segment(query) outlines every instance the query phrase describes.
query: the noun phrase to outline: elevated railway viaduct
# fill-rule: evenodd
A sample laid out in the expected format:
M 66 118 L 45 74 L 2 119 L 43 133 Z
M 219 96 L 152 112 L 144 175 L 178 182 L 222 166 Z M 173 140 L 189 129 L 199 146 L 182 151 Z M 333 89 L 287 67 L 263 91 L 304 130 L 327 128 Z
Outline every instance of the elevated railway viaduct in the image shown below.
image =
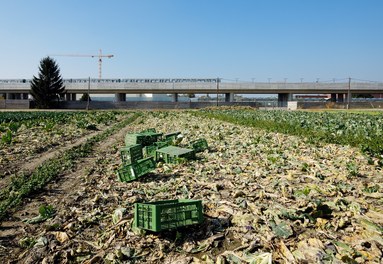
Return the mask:
M 64 100 L 75 100 L 77 94 L 89 93 L 92 94 L 115 94 L 116 101 L 126 101 L 126 94 L 144 94 L 148 93 L 157 94 L 172 94 L 173 101 L 177 103 L 179 94 L 225 94 L 225 102 L 232 102 L 235 94 L 278 94 L 278 106 L 287 106 L 287 102 L 292 99 L 292 94 L 331 94 L 331 101 L 338 102 L 344 102 L 354 94 L 376 94 L 383 93 L 383 83 L 373 82 L 355 82 L 333 83 L 307 82 L 294 83 L 284 82 L 223 82 L 218 78 L 195 79 L 187 78 L 182 79 L 65 79 L 64 83 L 67 93 Z M 13 79 L 15 80 L 0 80 L 0 94 L 3 94 L 6 99 L 27 99 L 30 92 L 30 84 L 31 80 Z

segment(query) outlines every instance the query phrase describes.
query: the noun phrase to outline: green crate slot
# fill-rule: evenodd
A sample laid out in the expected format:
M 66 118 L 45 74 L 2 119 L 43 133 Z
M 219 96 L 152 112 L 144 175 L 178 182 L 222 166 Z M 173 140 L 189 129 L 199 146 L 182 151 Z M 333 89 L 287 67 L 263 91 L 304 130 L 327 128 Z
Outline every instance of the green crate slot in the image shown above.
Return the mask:
M 202 152 L 207 149 L 208 149 L 208 145 L 206 139 L 202 138 L 198 139 L 190 142 L 190 144 L 189 144 L 191 148 L 195 150 L 195 152 Z
M 149 158 L 142 159 L 137 161 L 137 162 L 130 164 L 123 165 L 122 167 L 117 170 L 117 174 L 118 178 L 121 182 L 129 182 L 135 180 L 144 175 L 152 171 L 156 168 L 156 162 L 155 162 L 153 157 L 147 157 Z
M 136 227 L 157 232 L 162 230 L 173 229 L 178 227 L 199 224 L 203 222 L 202 205 L 202 200 L 197 200 L 179 199 L 177 200 L 169 200 L 135 204 L 135 209 L 134 222 Z
M 135 162 L 141 159 L 143 159 L 143 155 L 142 146 L 139 144 L 134 144 L 136 145 L 132 145 L 124 147 L 120 149 L 120 153 L 121 159 L 124 164 L 130 164 Z
M 182 148 L 174 146 L 169 146 L 156 150 L 156 161 L 160 161 L 162 160 L 167 163 L 178 163 L 180 159 L 185 159 L 189 160 L 191 159 L 195 159 L 195 150 L 191 149 Z

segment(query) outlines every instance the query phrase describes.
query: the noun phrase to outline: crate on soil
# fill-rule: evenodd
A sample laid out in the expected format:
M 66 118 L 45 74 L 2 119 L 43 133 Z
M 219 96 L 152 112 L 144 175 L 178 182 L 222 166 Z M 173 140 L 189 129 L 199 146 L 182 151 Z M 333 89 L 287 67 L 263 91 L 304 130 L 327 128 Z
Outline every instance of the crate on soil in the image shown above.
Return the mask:
M 130 164 L 135 162 L 141 159 L 143 159 L 143 155 L 142 146 L 139 144 L 134 144 L 136 145 L 132 145 L 126 146 L 120 149 L 120 153 L 121 159 L 124 164 Z
M 195 159 L 195 151 L 192 149 L 183 148 L 174 146 L 168 146 L 163 148 L 156 150 L 156 161 L 162 161 L 162 160 L 167 163 L 179 163 L 179 161 L 184 159 L 188 160 Z
M 198 152 L 202 152 L 207 149 L 208 149 L 208 145 L 206 139 L 202 138 L 198 139 L 190 142 L 190 144 L 189 144 L 192 149 L 194 149 L 194 151 L 198 153 Z
M 154 157 L 156 156 L 156 150 L 164 147 L 169 146 L 169 142 L 163 141 L 157 141 L 159 142 L 154 142 L 152 145 L 146 146 L 143 148 L 144 156 L 147 157 L 151 156 Z
M 148 133 L 146 132 L 152 133 L 156 133 L 156 129 L 154 128 L 149 128 L 144 130 L 143 130 L 139 133 Z
M 177 199 L 179 200 L 169 200 L 141 203 L 135 203 L 134 221 L 134 225 L 139 228 L 154 231 L 156 232 L 169 229 L 173 229 L 178 227 L 199 224 L 203 222 L 202 204 L 202 200 Z
M 150 172 L 156 168 L 156 162 L 155 162 L 153 157 L 149 157 L 137 161 L 134 163 L 130 164 L 126 164 L 117 170 L 117 174 L 118 178 L 121 182 L 129 182 L 135 180 L 144 175 Z
M 172 144 L 176 142 L 177 141 L 177 137 L 182 134 L 180 133 L 182 132 L 176 131 L 178 132 L 173 132 L 165 134 L 164 134 L 163 138 L 165 139 L 163 140 L 169 142 L 169 144 Z
M 162 133 L 159 133 L 147 131 L 146 132 L 136 133 L 130 133 L 126 134 L 125 139 L 125 146 L 139 144 L 143 146 L 147 146 L 151 145 L 155 142 L 159 140 L 158 139 L 162 137 Z

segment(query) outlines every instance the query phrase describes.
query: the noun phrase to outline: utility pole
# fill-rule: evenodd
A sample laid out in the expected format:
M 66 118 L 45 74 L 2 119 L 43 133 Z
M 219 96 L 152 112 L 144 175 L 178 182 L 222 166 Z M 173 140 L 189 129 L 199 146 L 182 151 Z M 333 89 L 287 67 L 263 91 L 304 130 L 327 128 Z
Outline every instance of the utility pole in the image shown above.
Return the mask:
M 86 110 L 89 110 L 90 96 L 90 76 L 88 79 L 88 91 Z
M 351 108 L 350 107 L 351 97 L 351 77 L 349 77 L 348 88 L 348 93 L 347 100 L 348 98 L 347 103 L 347 109 Z
M 216 83 L 217 94 L 216 103 L 217 108 L 219 105 L 219 100 L 218 96 L 219 92 L 219 84 L 220 80 L 221 79 L 217 78 Z

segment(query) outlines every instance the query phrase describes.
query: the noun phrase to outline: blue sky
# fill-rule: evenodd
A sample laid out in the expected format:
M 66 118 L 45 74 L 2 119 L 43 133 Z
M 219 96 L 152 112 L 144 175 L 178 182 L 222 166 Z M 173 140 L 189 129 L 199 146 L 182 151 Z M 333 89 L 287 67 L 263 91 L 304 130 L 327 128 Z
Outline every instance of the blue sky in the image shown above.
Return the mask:
M 0 19 L 0 79 L 19 78 L 30 78 L 38 72 L 39 60 L 50 54 L 97 54 L 100 48 L 104 54 L 112 54 L 116 57 L 103 60 L 103 78 L 156 78 L 203 77 L 212 78 L 219 77 L 232 80 L 249 81 L 253 78 L 257 81 L 278 81 L 299 82 L 302 77 L 304 81 L 327 80 L 350 77 L 369 80 L 383 81 L 383 1 L 379 0 L 263 0 L 112 0 L 108 1 L 90 0 L 1 0 L 0 5 L 2 12 Z M 96 58 L 54 57 L 60 67 L 63 78 L 98 78 L 98 63 Z

